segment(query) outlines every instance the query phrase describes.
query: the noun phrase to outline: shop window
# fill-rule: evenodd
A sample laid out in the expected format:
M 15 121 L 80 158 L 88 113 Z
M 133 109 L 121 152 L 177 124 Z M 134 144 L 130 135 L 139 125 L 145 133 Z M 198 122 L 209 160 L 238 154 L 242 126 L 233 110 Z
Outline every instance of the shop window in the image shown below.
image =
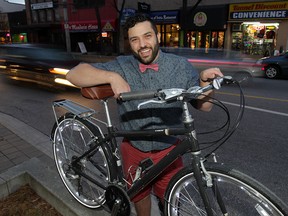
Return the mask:
M 52 22 L 53 20 L 53 11 L 54 10 L 51 9 L 47 10 L 47 20 L 48 22 Z
M 59 8 L 56 8 L 54 9 L 55 13 L 55 21 L 61 21 L 61 15 L 60 17 L 61 12 Z
M 179 25 L 177 24 L 165 24 L 161 25 L 157 25 L 157 29 L 161 34 L 161 43 L 160 41 L 161 46 L 170 47 L 178 47 L 179 43 Z
M 36 11 L 34 9 L 32 12 L 32 19 L 33 23 L 38 23 L 38 15 Z
M 166 25 L 166 33 L 167 31 L 166 38 L 167 36 L 166 41 L 169 43 L 166 43 L 166 46 L 173 47 L 178 47 L 179 39 L 179 25 L 177 24 L 172 24 L 170 25 Z
M 234 50 L 238 51 L 242 50 L 242 43 L 243 33 L 241 32 L 232 32 L 232 50 Z
M 243 31 L 242 32 L 242 45 L 240 48 L 245 54 L 254 55 L 268 55 L 265 53 L 270 53 L 274 50 L 276 42 L 276 36 L 279 24 L 277 23 L 243 23 L 242 26 Z M 234 45 L 232 42 L 232 49 L 234 49 L 238 47 Z M 236 35 L 232 33 L 233 40 L 235 36 L 235 39 L 237 35 Z M 241 37 L 241 35 L 239 32 L 239 37 Z
M 46 15 L 45 10 L 39 10 L 39 21 L 43 23 L 46 22 Z
M 225 37 L 224 31 L 211 31 L 213 32 L 207 31 L 200 32 L 196 31 L 191 31 L 193 32 L 189 32 L 188 37 L 188 41 L 189 47 L 193 49 L 197 48 L 201 48 L 210 49 L 208 48 L 223 49 L 224 47 L 224 35 Z

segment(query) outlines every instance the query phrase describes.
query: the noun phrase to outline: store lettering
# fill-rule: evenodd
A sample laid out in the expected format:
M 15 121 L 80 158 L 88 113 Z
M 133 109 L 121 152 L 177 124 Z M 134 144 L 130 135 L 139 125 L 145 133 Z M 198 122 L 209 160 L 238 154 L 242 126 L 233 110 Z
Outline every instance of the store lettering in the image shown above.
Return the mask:
M 254 8 L 254 4 L 253 4 L 249 6 L 239 6 L 235 5 L 233 8 L 234 11 L 242 11 L 253 10 Z
M 176 16 L 170 16 L 166 15 L 160 16 L 157 15 L 151 18 L 154 20 L 172 20 L 176 19 Z
M 270 5 L 260 4 L 256 4 L 255 9 L 258 10 L 268 10 L 275 9 L 273 10 L 278 9 L 285 9 L 287 5 L 285 4 L 287 3 L 282 3 L 284 4 L 276 4 Z
M 69 30 L 73 30 L 71 31 L 75 30 L 73 31 L 78 30 L 79 32 L 79 30 L 83 31 L 84 30 L 96 30 L 98 29 L 98 25 L 88 24 L 89 25 L 85 25 L 77 24 L 79 25 L 73 24 L 71 25 L 69 25 Z
M 257 18 L 285 18 L 286 16 L 286 12 L 288 11 L 262 11 L 260 12 L 239 12 L 233 13 L 232 18 L 235 19 L 245 19 L 250 18 L 248 19 Z
M 259 4 L 243 5 L 245 6 L 234 5 L 233 8 L 234 11 L 244 11 L 261 10 L 269 10 L 286 9 L 287 7 L 287 3 L 275 4 L 267 4 L 259 3 Z

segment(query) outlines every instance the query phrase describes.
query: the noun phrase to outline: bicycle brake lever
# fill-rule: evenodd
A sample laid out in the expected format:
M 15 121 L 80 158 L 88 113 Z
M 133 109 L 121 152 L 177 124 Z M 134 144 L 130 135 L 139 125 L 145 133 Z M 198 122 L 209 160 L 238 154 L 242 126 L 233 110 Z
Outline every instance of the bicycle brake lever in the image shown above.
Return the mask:
M 184 91 L 184 89 L 174 88 L 170 89 L 166 89 L 159 91 L 165 95 L 164 99 L 167 101 L 167 100 L 180 96 Z
M 228 82 L 233 82 L 233 80 L 231 76 L 225 76 L 221 77 L 218 77 L 214 79 L 212 83 L 213 87 L 214 88 L 218 90 L 221 88 L 223 82 L 230 83 Z
M 145 101 L 143 102 L 138 104 L 137 109 L 140 110 L 141 106 L 151 103 L 156 103 L 161 104 L 166 102 L 167 101 L 155 100 L 147 100 L 149 101 Z

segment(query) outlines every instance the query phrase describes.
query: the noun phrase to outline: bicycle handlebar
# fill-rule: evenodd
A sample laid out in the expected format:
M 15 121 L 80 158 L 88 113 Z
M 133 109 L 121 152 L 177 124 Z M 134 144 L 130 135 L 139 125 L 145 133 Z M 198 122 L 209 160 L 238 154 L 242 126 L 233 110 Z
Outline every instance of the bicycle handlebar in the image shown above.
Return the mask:
M 139 100 L 142 99 L 151 99 L 158 98 L 158 100 L 164 101 L 168 101 L 173 99 L 177 99 L 180 96 L 191 99 L 196 98 L 203 93 L 209 90 L 214 89 L 220 89 L 224 81 L 228 82 L 233 82 L 232 77 L 228 76 L 224 76 L 222 77 L 217 77 L 213 79 L 212 83 L 204 87 L 196 86 L 192 87 L 187 90 L 178 88 L 165 89 L 155 90 L 148 90 L 129 92 L 121 93 L 119 97 L 121 101 Z
M 131 92 L 121 93 L 119 97 L 122 101 L 138 100 L 143 99 L 149 99 L 158 97 L 158 91 L 160 90 L 143 90 L 139 91 L 135 91 Z

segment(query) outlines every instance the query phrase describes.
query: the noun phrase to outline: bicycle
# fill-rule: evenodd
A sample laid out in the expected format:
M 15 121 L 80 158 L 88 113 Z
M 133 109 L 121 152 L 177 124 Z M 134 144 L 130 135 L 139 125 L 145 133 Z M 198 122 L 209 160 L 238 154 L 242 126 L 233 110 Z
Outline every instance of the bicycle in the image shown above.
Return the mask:
M 222 145 L 234 132 L 238 126 L 244 111 L 244 95 L 238 82 L 227 76 L 215 78 L 211 84 L 205 87 L 193 87 L 187 90 L 174 88 L 154 91 L 147 91 L 123 93 L 120 97 L 121 101 L 136 100 L 143 100 L 139 105 L 139 109 L 150 103 L 156 103 L 163 105 L 177 101 L 182 103 L 183 111 L 183 128 L 167 128 L 151 130 L 131 131 L 116 130 L 112 123 L 109 109 L 108 100 L 114 95 L 109 85 L 102 85 L 89 88 L 82 88 L 81 92 L 84 97 L 95 100 L 102 100 L 106 116 L 106 122 L 96 118 L 97 111 L 66 99 L 55 101 L 52 106 L 56 122 L 51 133 L 51 138 L 53 142 L 53 153 L 57 169 L 64 184 L 70 193 L 78 202 L 87 207 L 92 208 L 103 207 L 114 215 L 130 215 L 131 209 L 129 200 L 158 176 L 165 168 L 179 157 L 187 154 L 191 154 L 191 163 L 178 172 L 171 180 L 166 190 L 164 201 L 164 214 L 169 216 L 176 215 L 262 215 L 288 215 L 287 206 L 273 193 L 262 184 L 248 176 L 234 169 L 217 162 L 214 151 Z M 229 112 L 224 104 L 214 98 L 213 103 L 223 109 L 227 115 L 227 120 L 221 128 L 225 128 L 223 136 L 216 141 L 216 147 L 208 155 L 203 155 L 196 133 L 191 112 L 188 104 L 204 92 L 213 89 L 219 89 L 224 84 L 238 84 L 240 91 L 240 105 L 235 123 L 231 126 Z M 117 142 L 118 137 L 130 137 L 139 136 L 153 136 L 180 135 L 184 137 L 178 145 L 157 164 L 148 159 L 143 161 L 130 172 L 134 179 L 132 184 L 128 189 L 121 167 L 121 156 L 118 149 Z M 99 125 L 104 125 L 107 130 L 103 132 Z M 58 114 L 60 108 L 66 114 Z

